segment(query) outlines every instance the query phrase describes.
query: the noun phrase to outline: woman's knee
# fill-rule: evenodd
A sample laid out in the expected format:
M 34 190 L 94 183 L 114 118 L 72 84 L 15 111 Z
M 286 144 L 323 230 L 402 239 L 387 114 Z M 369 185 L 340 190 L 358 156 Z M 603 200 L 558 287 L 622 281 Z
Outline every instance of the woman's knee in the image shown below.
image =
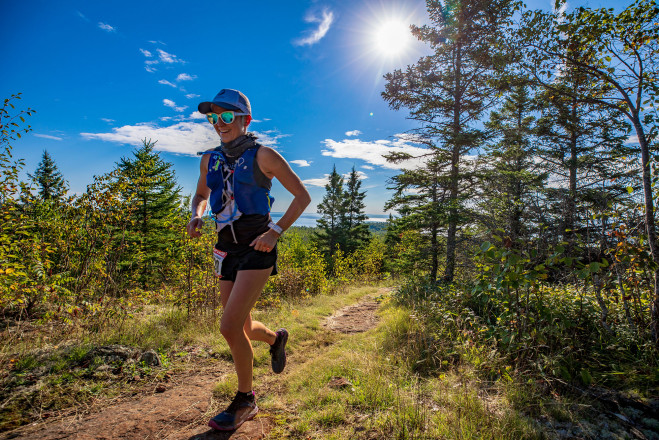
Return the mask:
M 245 331 L 243 326 L 239 323 L 232 319 L 225 319 L 223 318 L 220 325 L 220 331 L 223 336 L 229 344 L 241 338 L 245 338 Z

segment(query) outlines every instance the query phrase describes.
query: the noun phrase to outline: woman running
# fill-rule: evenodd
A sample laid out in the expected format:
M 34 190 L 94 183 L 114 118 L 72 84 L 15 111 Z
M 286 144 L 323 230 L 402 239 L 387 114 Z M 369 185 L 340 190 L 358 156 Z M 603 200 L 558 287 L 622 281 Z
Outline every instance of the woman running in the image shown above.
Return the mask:
M 209 203 L 219 238 L 212 253 L 216 275 L 220 278 L 220 297 L 224 309 L 219 330 L 230 347 L 238 379 L 238 391 L 229 407 L 209 421 L 209 426 L 218 430 L 234 430 L 258 413 L 252 386 L 253 366 L 252 339 L 270 344 L 271 363 L 274 373 L 282 373 L 286 363 L 285 347 L 289 336 L 285 328 L 273 331 L 260 322 L 252 320 L 251 311 L 266 284 L 268 277 L 277 273 L 277 241 L 302 213 L 311 201 L 309 194 L 299 178 L 292 170 L 286 160 L 274 150 L 258 143 L 256 136 L 246 130 L 252 119 L 250 102 L 243 93 L 232 89 L 222 89 L 211 102 L 201 102 L 198 107 L 199 112 L 206 115 L 221 139 L 221 146 L 202 154 L 199 179 L 192 203 L 192 217 L 186 228 L 190 237 L 200 237 L 203 223 L 202 218 Z M 271 180 L 275 176 L 294 197 L 282 218 L 276 224 L 271 220 L 270 211 L 274 199 L 270 194 Z

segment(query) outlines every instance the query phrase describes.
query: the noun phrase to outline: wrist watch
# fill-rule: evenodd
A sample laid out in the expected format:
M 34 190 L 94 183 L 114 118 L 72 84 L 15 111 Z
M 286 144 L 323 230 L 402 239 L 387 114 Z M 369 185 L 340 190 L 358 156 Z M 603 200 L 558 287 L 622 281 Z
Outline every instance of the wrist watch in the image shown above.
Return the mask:
M 269 228 L 273 230 L 280 236 L 283 234 L 283 229 L 278 225 L 271 221 L 268 225 Z

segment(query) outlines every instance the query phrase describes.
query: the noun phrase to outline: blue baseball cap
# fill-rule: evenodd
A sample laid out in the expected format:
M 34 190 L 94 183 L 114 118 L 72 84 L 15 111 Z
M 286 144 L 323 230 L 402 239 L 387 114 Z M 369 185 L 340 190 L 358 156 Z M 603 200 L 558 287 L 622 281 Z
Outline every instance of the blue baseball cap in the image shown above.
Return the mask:
M 222 89 L 214 98 L 211 102 L 203 102 L 198 105 L 198 111 L 202 114 L 206 114 L 212 112 L 211 108 L 211 104 L 214 104 L 223 108 L 246 114 L 251 115 L 251 106 L 247 97 L 240 91 L 232 89 Z

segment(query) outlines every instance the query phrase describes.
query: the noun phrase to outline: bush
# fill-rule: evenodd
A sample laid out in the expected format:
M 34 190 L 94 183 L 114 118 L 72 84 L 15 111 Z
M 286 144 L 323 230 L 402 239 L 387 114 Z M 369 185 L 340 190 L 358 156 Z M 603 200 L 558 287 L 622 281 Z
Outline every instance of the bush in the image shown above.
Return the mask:
M 533 375 L 547 381 L 561 380 L 587 385 L 594 383 L 605 385 L 622 382 L 648 391 L 659 382 L 659 354 L 647 332 L 639 332 L 633 322 L 628 320 L 624 302 L 602 293 L 601 284 L 593 283 L 591 275 L 601 266 L 581 265 L 574 273 L 583 275 L 581 281 L 568 285 L 551 285 L 547 274 L 555 264 L 565 264 L 559 251 L 543 264 L 535 264 L 526 253 L 485 243 L 478 258 L 481 276 L 474 285 L 437 285 L 417 278 L 404 284 L 397 293 L 397 300 L 412 308 L 412 321 L 419 320 L 418 329 L 410 333 L 406 351 L 415 369 L 428 372 L 443 369 L 461 361 L 473 365 L 488 379 L 510 376 L 514 371 Z

